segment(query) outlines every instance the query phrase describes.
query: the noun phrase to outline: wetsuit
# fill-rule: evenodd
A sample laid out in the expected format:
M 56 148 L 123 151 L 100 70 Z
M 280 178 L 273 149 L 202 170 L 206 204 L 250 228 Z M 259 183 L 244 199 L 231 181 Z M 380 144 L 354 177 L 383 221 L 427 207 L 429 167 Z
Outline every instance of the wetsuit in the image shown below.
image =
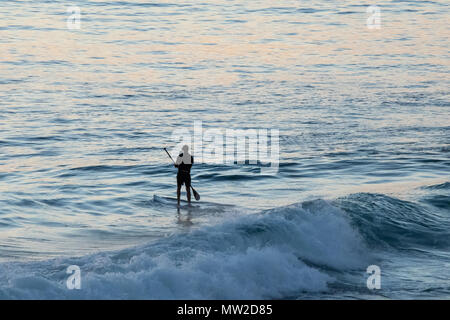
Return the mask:
M 192 166 L 194 162 L 193 156 L 191 156 L 191 163 L 186 165 L 183 161 L 178 165 L 175 166 L 178 167 L 177 179 L 177 183 L 180 188 L 184 183 L 186 186 L 186 188 L 190 188 L 191 182 L 190 171 Z M 179 158 L 183 159 L 183 153 L 179 154 Z

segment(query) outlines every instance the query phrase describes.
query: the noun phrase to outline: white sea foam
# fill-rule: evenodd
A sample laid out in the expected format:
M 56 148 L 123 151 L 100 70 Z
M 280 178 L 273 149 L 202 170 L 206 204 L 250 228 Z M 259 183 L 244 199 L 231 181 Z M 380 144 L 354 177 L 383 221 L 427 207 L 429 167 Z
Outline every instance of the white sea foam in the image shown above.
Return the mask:
M 0 298 L 50 299 L 54 298 L 133 299 L 255 299 L 291 297 L 303 291 L 327 291 L 327 284 L 334 281 L 328 270 L 343 270 L 363 267 L 365 260 L 365 248 L 357 232 L 352 229 L 342 212 L 322 200 L 303 205 L 299 204 L 275 209 L 258 214 L 244 215 L 222 224 L 198 229 L 186 234 L 179 234 L 140 246 L 115 252 L 103 252 L 79 258 L 51 260 L 27 263 L 0 263 Z M 75 264 L 81 268 L 82 289 L 69 291 L 66 286 L 66 267 Z

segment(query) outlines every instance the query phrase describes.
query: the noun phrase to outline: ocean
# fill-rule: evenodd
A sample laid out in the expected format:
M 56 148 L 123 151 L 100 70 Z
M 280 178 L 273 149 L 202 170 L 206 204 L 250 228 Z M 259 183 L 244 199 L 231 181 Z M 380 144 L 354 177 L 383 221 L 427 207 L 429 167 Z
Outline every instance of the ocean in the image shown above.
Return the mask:
M 119 1 L 86 0 L 72 1 L 0 1 L 0 299 L 450 299 L 450 196 L 449 10 L 448 1 L 380 1 L 375 4 L 358 1 L 224 1 Z M 196 123 L 209 132 L 233 130 L 277 132 L 276 171 L 266 175 L 262 161 L 210 161 L 195 154 L 191 183 L 201 195 L 201 201 L 176 209 L 176 170 L 162 148 L 167 147 L 175 158 L 179 149 L 176 132 L 194 133 Z M 68 281 L 74 267 L 80 272 L 79 288 L 70 287 Z

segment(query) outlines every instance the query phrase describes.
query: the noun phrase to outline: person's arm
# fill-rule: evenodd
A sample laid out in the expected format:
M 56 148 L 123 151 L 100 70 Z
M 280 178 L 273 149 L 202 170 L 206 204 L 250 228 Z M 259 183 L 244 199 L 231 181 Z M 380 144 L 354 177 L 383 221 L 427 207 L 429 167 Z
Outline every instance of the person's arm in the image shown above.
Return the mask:
M 182 162 L 182 154 L 180 154 L 177 158 L 176 162 L 175 162 L 174 166 L 178 168 L 179 166 Z

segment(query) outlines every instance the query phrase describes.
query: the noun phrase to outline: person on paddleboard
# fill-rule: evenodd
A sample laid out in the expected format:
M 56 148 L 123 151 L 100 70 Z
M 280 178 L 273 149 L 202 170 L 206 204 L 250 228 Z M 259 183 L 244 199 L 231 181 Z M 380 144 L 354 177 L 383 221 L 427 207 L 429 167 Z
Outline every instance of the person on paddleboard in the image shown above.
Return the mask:
M 176 162 L 174 164 L 175 167 L 178 168 L 177 179 L 177 202 L 179 206 L 180 204 L 181 187 L 184 183 L 187 195 L 187 200 L 190 205 L 191 201 L 191 195 L 190 191 L 191 185 L 191 180 L 190 171 L 193 164 L 194 160 L 193 156 L 188 152 L 189 148 L 187 144 L 182 147 L 182 151 L 177 158 Z

